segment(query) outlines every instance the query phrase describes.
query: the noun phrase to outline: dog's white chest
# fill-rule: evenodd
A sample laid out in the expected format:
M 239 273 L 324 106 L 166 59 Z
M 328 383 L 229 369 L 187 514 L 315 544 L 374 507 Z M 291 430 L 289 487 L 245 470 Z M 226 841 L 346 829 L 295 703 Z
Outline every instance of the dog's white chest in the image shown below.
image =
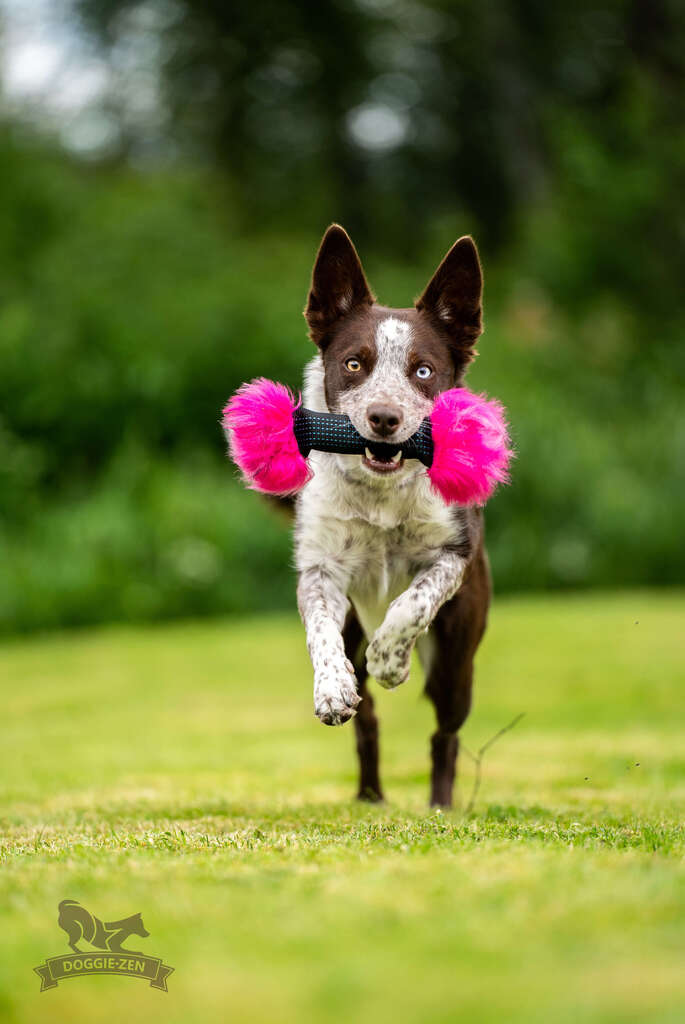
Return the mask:
M 351 592 L 349 597 L 367 639 L 371 639 L 376 631 L 383 621 L 390 603 L 405 589 L 410 581 L 408 574 L 403 577 L 394 577 L 389 583 L 388 588 L 384 589 L 382 581 L 378 581 L 380 585 L 375 593 L 371 588 L 362 592 Z
M 389 604 L 407 587 L 412 577 L 408 552 L 404 551 L 396 530 L 386 530 L 370 527 L 367 531 L 366 543 L 359 553 L 358 569 L 351 579 L 348 596 L 354 607 L 365 634 L 369 639 L 383 620 Z
M 349 533 L 347 542 L 354 559 L 354 569 L 350 578 L 348 594 L 367 637 L 371 637 L 383 620 L 390 603 L 406 589 L 417 572 L 432 561 L 449 537 L 454 537 L 454 526 L 436 522 L 426 523 L 410 521 L 386 530 L 368 522 Z

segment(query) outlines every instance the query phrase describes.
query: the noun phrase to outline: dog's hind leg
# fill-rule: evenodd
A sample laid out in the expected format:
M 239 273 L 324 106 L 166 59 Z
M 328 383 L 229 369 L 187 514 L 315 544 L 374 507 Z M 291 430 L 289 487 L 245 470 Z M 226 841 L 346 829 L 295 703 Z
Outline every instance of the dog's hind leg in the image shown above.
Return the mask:
M 66 932 L 70 948 L 77 953 L 81 952 L 77 944 L 81 940 L 91 942 L 95 929 L 93 918 L 87 909 L 74 900 L 66 899 L 60 902 L 59 907 L 58 925 Z
M 451 807 L 454 782 L 456 774 L 456 764 L 459 746 L 458 730 L 466 719 L 470 709 L 472 680 L 472 665 L 463 663 L 450 680 L 446 680 L 440 671 L 431 674 L 426 690 L 427 694 L 435 706 L 437 727 L 431 738 L 431 783 L 430 802 L 431 806 Z
M 374 702 L 367 685 L 368 674 L 365 663 L 365 652 L 366 640 L 359 622 L 354 612 L 349 611 L 343 632 L 346 655 L 355 667 L 357 680 L 357 690 L 361 699 L 355 719 L 356 747 L 359 760 L 360 777 L 357 798 L 361 800 L 376 802 L 384 800 L 379 777 L 379 765 L 378 720 L 374 712 Z
M 440 609 L 425 643 L 419 649 L 426 674 L 425 692 L 435 707 L 437 727 L 431 738 L 431 757 L 432 761 L 430 802 L 432 806 L 451 807 L 459 745 L 458 732 L 469 714 L 471 703 L 474 656 L 485 628 L 490 589 L 487 565 L 482 555 L 476 559 L 469 577 L 457 594 Z

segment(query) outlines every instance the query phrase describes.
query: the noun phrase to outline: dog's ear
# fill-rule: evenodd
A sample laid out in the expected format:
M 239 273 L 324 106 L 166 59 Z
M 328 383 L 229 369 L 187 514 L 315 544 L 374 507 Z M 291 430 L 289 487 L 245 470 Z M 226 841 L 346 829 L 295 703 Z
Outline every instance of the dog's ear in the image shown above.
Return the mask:
M 475 344 L 482 331 L 482 296 L 483 284 L 481 267 L 478 253 L 474 240 L 469 236 L 464 236 L 457 240 L 444 258 L 421 296 L 415 303 L 416 309 L 427 313 L 450 337 L 455 357 L 459 357 L 464 365 L 471 360 Z
M 320 347 L 324 347 L 331 328 L 338 319 L 357 308 L 371 305 L 375 300 L 367 282 L 358 255 L 350 238 L 340 225 L 332 224 L 327 230 L 322 240 L 313 269 L 311 285 L 304 314 L 308 324 L 311 340 Z

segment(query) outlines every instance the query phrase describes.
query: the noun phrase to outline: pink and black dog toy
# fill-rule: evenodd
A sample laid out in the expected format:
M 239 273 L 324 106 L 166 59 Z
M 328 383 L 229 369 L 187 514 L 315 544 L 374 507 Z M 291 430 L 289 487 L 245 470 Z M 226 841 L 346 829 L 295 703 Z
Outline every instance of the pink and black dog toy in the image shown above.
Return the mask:
M 307 459 L 312 450 L 342 454 L 364 454 L 367 447 L 376 458 L 390 458 L 401 451 L 404 459 L 417 459 L 425 466 L 433 488 L 447 504 L 484 504 L 499 483 L 507 482 L 511 452 L 502 404 L 461 387 L 445 391 L 436 397 L 430 417 L 424 420 L 416 433 L 401 444 L 368 440 L 360 434 L 346 415 L 316 412 L 303 408 L 285 385 L 260 378 L 240 387 L 223 411 L 222 424 L 228 440 L 231 456 L 242 472 L 248 486 L 262 492 L 279 495 L 293 494 L 305 486 L 313 474 Z

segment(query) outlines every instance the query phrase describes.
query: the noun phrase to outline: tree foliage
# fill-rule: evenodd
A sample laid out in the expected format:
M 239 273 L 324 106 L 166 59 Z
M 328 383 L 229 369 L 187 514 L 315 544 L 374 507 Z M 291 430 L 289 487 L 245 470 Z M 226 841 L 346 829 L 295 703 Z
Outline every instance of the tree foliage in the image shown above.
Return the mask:
M 299 387 L 302 366 L 311 353 L 301 316 L 311 264 L 322 228 L 333 219 L 344 221 L 360 247 L 373 289 L 388 304 L 405 305 L 419 292 L 454 237 L 471 229 L 481 243 L 486 269 L 486 331 L 469 381 L 508 404 L 518 454 L 512 482 L 488 507 L 489 546 L 498 589 L 678 582 L 685 570 L 680 528 L 685 507 L 685 448 L 682 272 L 684 143 L 681 122 L 683 18 L 670 0 L 553 5 L 532 0 L 484 4 L 365 0 L 319 5 L 292 2 L 230 5 L 216 2 L 79 0 L 80 18 L 109 60 L 121 68 L 135 27 L 146 74 L 160 77 L 157 110 L 151 121 L 127 115 L 138 78 L 114 77 L 120 95 L 107 99 L 121 118 L 120 151 L 84 165 L 13 123 L 0 132 L 2 222 L 0 234 L 0 630 L 276 607 L 292 601 L 288 530 L 261 500 L 243 490 L 225 460 L 218 410 L 239 383 L 261 373 Z M 156 147 L 156 159 L 140 166 L 140 154 Z

